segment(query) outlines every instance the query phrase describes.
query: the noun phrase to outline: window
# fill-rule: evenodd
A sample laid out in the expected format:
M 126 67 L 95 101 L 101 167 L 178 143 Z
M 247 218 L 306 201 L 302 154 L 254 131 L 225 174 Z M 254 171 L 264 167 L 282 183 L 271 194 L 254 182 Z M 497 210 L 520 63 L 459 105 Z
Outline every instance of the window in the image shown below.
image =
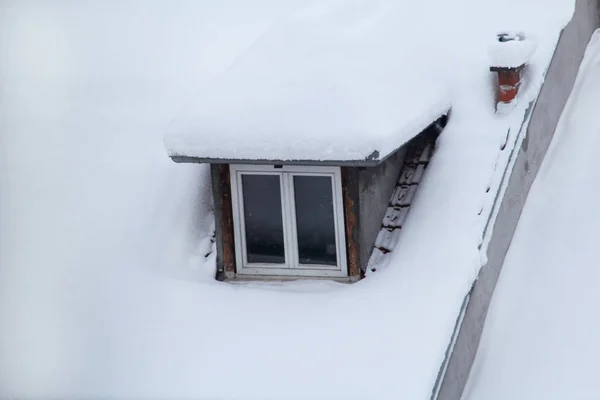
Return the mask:
M 232 198 L 237 268 L 240 275 L 282 275 L 340 277 L 347 276 L 346 256 L 340 171 L 338 167 L 267 166 L 243 165 L 231 165 Z

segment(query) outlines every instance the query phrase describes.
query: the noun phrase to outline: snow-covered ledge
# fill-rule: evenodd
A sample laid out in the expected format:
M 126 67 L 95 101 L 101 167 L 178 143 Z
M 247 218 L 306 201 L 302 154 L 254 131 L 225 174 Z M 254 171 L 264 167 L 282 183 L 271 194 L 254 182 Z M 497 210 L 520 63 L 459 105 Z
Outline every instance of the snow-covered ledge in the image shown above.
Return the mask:
M 430 399 L 439 400 L 471 399 L 471 390 L 477 379 L 477 366 L 474 362 L 490 302 L 529 191 L 548 148 L 564 106 L 571 91 L 582 58 L 589 39 L 600 20 L 595 11 L 599 1 L 577 0 L 575 13 L 571 21 L 562 32 L 548 68 L 538 97 L 532 101 L 532 92 L 537 90 L 538 85 L 533 78 L 527 92 L 523 94 L 523 103 L 529 103 L 531 113 L 526 112 L 522 127 L 513 129 L 515 141 L 509 158 L 501 164 L 506 166 L 500 170 L 498 185 L 492 192 L 498 190 L 491 210 L 484 230 L 481 246 L 482 266 L 471 290 L 466 296 L 455 326 L 455 331 L 449 344 L 446 356 Z M 526 104 L 515 104 L 514 117 Z M 547 51 L 540 40 L 541 55 Z M 469 379 L 472 366 L 473 375 Z
M 496 100 L 496 111 L 503 114 L 508 112 L 514 107 L 521 83 L 522 73 L 523 69 L 535 52 L 537 45 L 535 40 L 526 36 L 523 32 L 502 32 L 497 35 L 496 39 L 489 48 L 489 52 L 491 65 L 490 70 L 497 73 Z

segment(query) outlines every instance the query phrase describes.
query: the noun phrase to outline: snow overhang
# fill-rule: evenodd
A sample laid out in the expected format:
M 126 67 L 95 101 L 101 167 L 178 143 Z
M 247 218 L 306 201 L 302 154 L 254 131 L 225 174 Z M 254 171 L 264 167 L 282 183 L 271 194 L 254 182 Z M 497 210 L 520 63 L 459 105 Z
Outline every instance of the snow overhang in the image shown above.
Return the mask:
M 359 18 L 332 19 L 330 14 L 300 14 L 272 26 L 228 68 L 202 88 L 200 95 L 170 125 L 164 138 L 169 156 L 179 160 L 276 160 L 294 162 L 363 165 L 375 165 L 406 143 L 451 108 L 451 99 L 444 71 L 431 63 L 431 57 L 423 57 L 423 48 L 433 53 L 426 41 L 409 39 L 405 28 L 397 19 L 404 13 L 402 5 L 385 3 Z
M 373 152 L 362 159 L 312 159 L 314 158 L 298 159 L 255 158 L 219 157 L 191 156 L 179 154 L 169 154 L 170 158 L 175 162 L 180 163 L 196 163 L 219 164 L 243 164 L 266 165 L 295 165 L 318 166 L 336 166 L 359 167 L 375 167 L 383 162 L 397 151 L 406 146 L 412 139 L 440 122 L 445 126 L 446 120 L 449 110 L 446 110 L 446 112 L 442 113 L 424 129 L 412 135 L 408 141 L 382 155 L 379 150 L 374 150 Z

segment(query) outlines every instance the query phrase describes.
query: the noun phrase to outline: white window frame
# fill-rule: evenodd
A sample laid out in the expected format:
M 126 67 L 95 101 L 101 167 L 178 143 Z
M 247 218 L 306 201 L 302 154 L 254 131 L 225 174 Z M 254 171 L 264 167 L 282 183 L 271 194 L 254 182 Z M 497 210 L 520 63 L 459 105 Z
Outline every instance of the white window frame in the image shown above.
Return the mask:
M 230 165 L 231 186 L 237 273 L 241 275 L 297 276 L 308 277 L 348 277 L 346 251 L 345 228 L 340 167 L 293 166 L 253 165 Z M 245 229 L 242 178 L 243 174 L 252 175 L 279 175 L 280 183 L 285 253 L 286 264 L 248 263 L 245 238 Z M 337 266 L 325 265 L 299 264 L 294 188 L 293 181 L 293 176 L 326 176 L 331 178 L 336 245 L 336 252 Z

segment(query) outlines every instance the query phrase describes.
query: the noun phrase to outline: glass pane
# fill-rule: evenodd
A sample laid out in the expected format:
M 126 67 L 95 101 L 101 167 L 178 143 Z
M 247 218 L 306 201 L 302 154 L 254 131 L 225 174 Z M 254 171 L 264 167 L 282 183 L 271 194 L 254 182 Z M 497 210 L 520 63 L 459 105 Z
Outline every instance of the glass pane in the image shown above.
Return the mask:
M 281 264 L 285 263 L 285 255 L 280 187 L 280 177 L 276 175 L 249 175 L 243 174 L 242 179 L 246 246 L 248 263 L 268 263 Z
M 337 265 L 335 226 L 335 220 L 333 206 L 332 179 L 327 176 L 307 176 L 295 175 L 294 180 L 294 189 L 299 260 L 300 264 L 306 264 Z

